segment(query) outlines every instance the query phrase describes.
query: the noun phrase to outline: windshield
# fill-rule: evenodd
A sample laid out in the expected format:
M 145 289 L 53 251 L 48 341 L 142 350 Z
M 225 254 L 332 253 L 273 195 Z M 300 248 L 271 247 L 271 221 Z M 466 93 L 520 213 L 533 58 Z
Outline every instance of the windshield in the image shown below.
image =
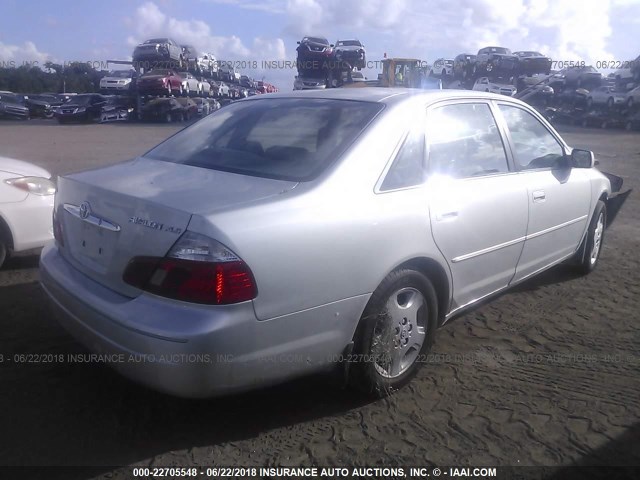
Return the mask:
M 126 78 L 130 78 L 131 76 L 131 72 L 127 70 L 116 70 L 118 71 L 113 71 L 109 73 L 108 77 Z
M 314 43 L 329 44 L 328 40 L 323 38 L 317 37 L 305 37 L 305 41 L 314 42 Z
M 297 181 L 311 180 L 331 164 L 364 129 L 383 107 L 378 103 L 328 99 L 285 98 L 281 99 L 267 99 L 235 103 L 197 123 L 172 137 L 149 152 L 144 156 L 153 159 L 210 169 L 268 178 Z
M 91 95 L 77 95 L 70 99 L 69 103 L 70 103 L 81 105 L 85 105 L 83 106 L 89 105 L 92 97 Z
M 339 46 L 361 46 L 361 43 L 357 40 L 344 40 L 342 41 L 338 41 L 337 44 Z
M 162 38 L 159 38 L 155 39 L 150 39 L 144 42 L 144 44 L 159 44 L 168 43 L 167 39 Z
M 6 103 L 16 104 L 20 104 L 22 103 L 21 99 L 13 95 L 9 95 L 4 94 L 0 95 L 0 101 Z
M 483 53 L 488 53 L 505 54 L 509 54 L 511 53 L 509 49 L 501 47 L 487 47 L 480 52 Z

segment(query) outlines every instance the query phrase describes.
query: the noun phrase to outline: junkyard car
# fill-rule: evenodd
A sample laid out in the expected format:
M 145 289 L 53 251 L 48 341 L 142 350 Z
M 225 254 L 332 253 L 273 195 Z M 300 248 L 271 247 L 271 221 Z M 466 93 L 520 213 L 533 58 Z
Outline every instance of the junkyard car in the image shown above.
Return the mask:
M 482 91 L 500 94 L 509 96 L 513 96 L 517 93 L 517 89 L 515 86 L 505 83 L 497 83 L 492 81 L 487 77 L 479 77 L 476 81 L 472 89 L 478 91 Z
M 594 106 L 601 106 L 605 105 L 609 108 L 611 108 L 615 105 L 623 105 L 627 99 L 625 93 L 616 90 L 616 88 L 612 86 L 600 86 L 590 91 L 587 100 L 587 104 L 589 107 Z
M 335 60 L 338 62 L 343 62 L 352 67 L 363 69 L 366 65 L 366 51 L 364 46 L 358 39 L 350 39 L 348 40 L 337 40 L 335 44 L 334 51 Z
M 570 86 L 586 88 L 599 87 L 602 83 L 602 74 L 591 66 L 577 66 L 564 69 L 559 72 L 555 75 L 567 86 Z
M 178 74 L 182 79 L 182 89 L 184 94 L 188 96 L 192 94 L 198 96 L 201 94 L 201 84 L 199 80 L 190 73 L 185 71 L 178 72 Z
M 16 97 L 19 103 L 25 107 L 27 107 L 29 111 L 29 116 L 32 118 L 36 117 L 45 118 L 49 118 L 53 117 L 53 109 L 51 105 L 48 101 L 39 99 L 37 95 L 30 95 L 16 94 Z
M 549 74 L 551 70 L 552 60 L 538 52 L 532 51 L 519 51 L 513 53 L 518 59 L 517 69 L 519 74 L 523 75 L 544 74 Z
M 110 72 L 104 77 L 100 79 L 100 89 L 102 93 L 123 92 L 127 92 L 131 91 L 134 84 L 134 80 L 137 76 L 136 70 L 117 70 Z
M 116 95 L 106 97 L 106 104 L 102 107 L 101 114 L 101 123 L 133 120 L 135 113 L 135 102 L 133 98 L 122 96 L 114 96 Z
M 146 68 L 153 68 L 156 66 L 167 68 L 174 68 L 178 69 L 183 63 L 183 54 L 182 47 L 173 40 L 169 38 L 152 38 L 135 47 L 133 54 L 133 61 Z M 158 62 L 164 62 L 164 65 L 159 65 Z
M 456 56 L 454 60 L 453 71 L 453 75 L 454 79 L 462 80 L 466 80 L 472 77 L 473 73 L 473 67 L 475 63 L 476 55 L 468 54 L 464 53 Z
M 629 109 L 633 108 L 635 106 L 640 105 L 640 86 L 639 86 L 635 88 L 626 93 L 626 104 Z
M 184 107 L 174 98 L 154 98 L 143 105 L 141 111 L 142 120 L 153 121 L 161 121 L 169 123 L 172 122 L 183 121 L 185 116 Z
M 203 77 L 198 78 L 200 85 L 200 92 L 202 96 L 207 97 L 211 96 L 212 94 L 210 81 Z
M 160 69 L 153 69 L 141 76 L 138 81 L 138 92 L 141 94 L 154 94 L 181 95 L 183 92 L 183 79 L 174 70 Z
M 0 268 L 10 252 L 19 252 L 41 247 L 53 239 L 53 233 L 51 221 L 54 203 L 55 185 L 49 172 L 39 167 L 22 161 L 4 157 L 0 157 Z
M 197 115 L 201 117 L 204 116 L 208 116 L 211 111 L 210 104 L 208 100 L 204 98 L 194 98 L 193 101 L 197 106 Z
M 508 48 L 491 46 L 480 49 L 476 57 L 473 69 L 473 76 L 483 75 L 488 76 L 513 76 L 517 71 L 517 67 L 519 63 L 518 57 L 512 54 Z
M 444 78 L 453 74 L 454 61 L 448 59 L 440 58 L 435 60 L 431 68 L 431 74 Z
M 18 96 L 12 93 L 0 93 L 0 118 L 25 120 L 30 118 L 30 112 L 28 107 L 24 105 Z
M 59 123 L 65 123 L 73 121 L 89 122 L 101 120 L 102 109 L 107 103 L 106 98 L 98 94 L 82 94 L 73 96 L 70 100 L 58 107 L 54 111 L 54 115 Z
M 191 397 L 206 397 L 255 388 L 314 372 L 342 369 L 350 384 L 381 396 L 411 380 L 431 347 L 437 327 L 478 302 L 568 259 L 584 274 L 596 268 L 601 250 L 611 182 L 594 167 L 593 152 L 571 148 L 533 108 L 512 98 L 476 91 L 355 88 L 255 96 L 229 105 L 176 134 L 138 159 L 59 178 L 54 220 L 55 244 L 44 249 L 40 264 L 41 281 L 64 327 L 95 352 L 124 354 L 127 360 L 110 364 L 126 376 L 164 392 Z

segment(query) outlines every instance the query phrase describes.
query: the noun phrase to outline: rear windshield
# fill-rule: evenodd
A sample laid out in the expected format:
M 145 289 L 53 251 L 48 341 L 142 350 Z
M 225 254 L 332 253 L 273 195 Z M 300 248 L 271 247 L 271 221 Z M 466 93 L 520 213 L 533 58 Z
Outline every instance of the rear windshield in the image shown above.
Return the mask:
M 285 98 L 281 99 L 265 99 L 235 103 L 209 116 L 177 134 L 147 153 L 144 157 L 170 162 L 254 176 L 293 181 L 305 181 L 313 179 L 330 165 L 364 129 L 383 107 L 377 103 L 329 99 Z

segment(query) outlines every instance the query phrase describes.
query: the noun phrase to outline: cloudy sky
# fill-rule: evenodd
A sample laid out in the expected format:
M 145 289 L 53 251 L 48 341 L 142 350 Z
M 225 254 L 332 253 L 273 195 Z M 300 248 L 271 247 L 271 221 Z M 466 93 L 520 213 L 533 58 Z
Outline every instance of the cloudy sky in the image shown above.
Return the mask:
M 179 42 L 193 44 L 199 49 L 216 54 L 219 59 L 256 62 L 259 69 L 247 73 L 287 89 L 291 88 L 294 72 L 291 68 L 261 70 L 264 61 L 295 60 L 296 41 L 305 35 L 323 35 L 333 42 L 339 38 L 358 38 L 367 46 L 368 60 L 380 60 L 384 55 L 414 57 L 431 62 L 438 57 L 452 57 L 461 52 L 474 53 L 483 46 L 498 45 L 517 50 L 538 50 L 559 61 L 584 60 L 594 64 L 603 60 L 630 60 L 640 55 L 640 0 L 399 0 L 141 0 L 110 0 L 106 2 L 23 0 L 3 0 L 0 18 L 0 64 L 54 61 L 105 61 L 109 59 L 129 59 L 133 48 L 138 42 L 154 36 L 170 36 Z M 378 72 L 368 70 L 367 75 L 373 77 Z

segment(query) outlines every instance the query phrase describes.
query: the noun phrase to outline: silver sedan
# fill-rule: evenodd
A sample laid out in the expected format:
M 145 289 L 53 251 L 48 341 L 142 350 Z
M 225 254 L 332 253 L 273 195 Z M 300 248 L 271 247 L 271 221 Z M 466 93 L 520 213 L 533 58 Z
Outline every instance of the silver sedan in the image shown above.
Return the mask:
M 64 327 L 127 377 L 162 391 L 185 397 L 216 396 L 276 383 L 314 372 L 339 369 L 353 386 L 380 396 L 407 383 L 423 363 L 439 326 L 479 302 L 566 260 L 585 274 L 594 269 L 601 253 L 611 182 L 594 167 L 593 153 L 571 148 L 537 112 L 518 100 L 485 92 L 359 88 L 257 96 L 231 104 L 178 133 L 139 158 L 100 169 L 66 175 L 59 180 L 54 219 L 55 243 L 41 253 L 41 280 Z

